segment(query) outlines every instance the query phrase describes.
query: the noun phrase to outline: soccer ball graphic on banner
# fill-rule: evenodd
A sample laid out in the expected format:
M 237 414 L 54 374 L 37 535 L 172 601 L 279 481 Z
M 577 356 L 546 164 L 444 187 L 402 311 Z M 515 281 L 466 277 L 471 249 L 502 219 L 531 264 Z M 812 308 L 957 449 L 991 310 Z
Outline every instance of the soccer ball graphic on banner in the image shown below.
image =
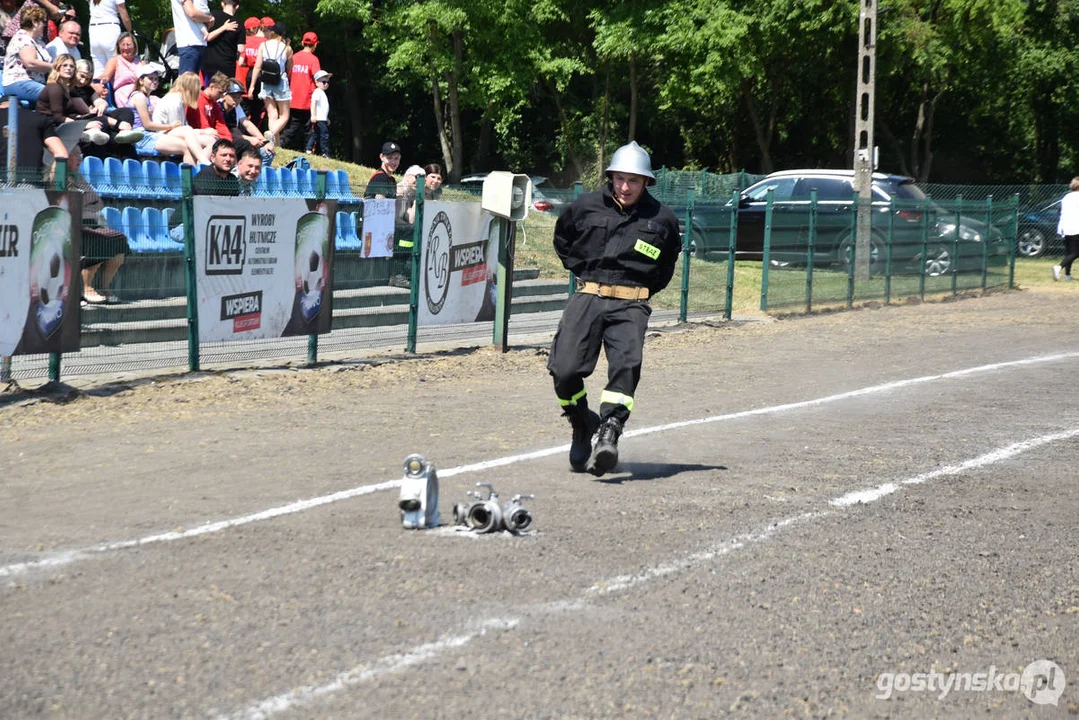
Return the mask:
M 64 211 L 57 208 L 50 208 L 37 215 L 33 229 L 31 260 L 31 299 L 36 308 L 35 319 L 42 333 L 48 337 L 62 324 L 64 309 L 69 293 L 72 270 L 65 257 L 70 229 L 70 216 Z
M 311 320 L 320 310 L 326 282 L 326 266 L 322 241 L 327 236 L 328 222 L 326 216 L 316 213 L 309 213 L 300 219 L 297 230 L 297 246 L 295 264 L 295 269 L 300 295 L 300 309 L 305 320 Z

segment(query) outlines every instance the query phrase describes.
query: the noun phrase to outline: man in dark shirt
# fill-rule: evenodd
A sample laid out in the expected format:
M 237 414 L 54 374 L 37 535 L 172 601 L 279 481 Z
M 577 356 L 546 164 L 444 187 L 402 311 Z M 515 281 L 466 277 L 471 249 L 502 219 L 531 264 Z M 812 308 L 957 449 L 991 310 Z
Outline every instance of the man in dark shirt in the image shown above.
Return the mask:
M 237 162 L 236 147 L 230 140 L 220 139 L 213 144 L 211 151 L 211 164 L 200 171 L 193 178 L 194 193 L 204 195 L 216 195 L 239 196 L 241 190 L 239 180 L 231 173 Z
M 396 190 L 397 182 L 393 175 L 401 160 L 401 148 L 397 143 L 391 141 L 384 143 L 380 157 L 381 167 L 369 180 L 364 193 L 364 198 L 396 198 Z
M 204 85 L 208 85 L 215 74 L 219 72 L 230 78 L 235 72 L 237 60 L 245 45 L 246 35 L 235 16 L 239 5 L 238 0 L 223 0 L 221 9 L 211 13 L 214 19 L 212 28 L 207 37 L 207 44 L 202 67 Z

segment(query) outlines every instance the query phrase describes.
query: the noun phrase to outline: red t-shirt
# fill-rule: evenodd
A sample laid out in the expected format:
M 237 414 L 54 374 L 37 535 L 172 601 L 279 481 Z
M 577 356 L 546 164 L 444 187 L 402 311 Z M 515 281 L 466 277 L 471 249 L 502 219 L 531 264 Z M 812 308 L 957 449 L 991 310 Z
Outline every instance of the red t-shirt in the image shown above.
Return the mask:
M 314 88 L 314 75 L 321 70 L 320 61 L 313 53 L 305 49 L 293 54 L 289 85 L 292 96 L 291 107 L 300 110 L 310 110 L 311 98 Z
M 254 67 L 257 57 L 259 46 L 265 42 L 266 38 L 258 35 L 250 35 L 245 38 L 245 47 L 243 55 L 245 65 L 237 65 L 237 72 L 236 79 L 247 89 L 247 81 L 250 71 Z
M 204 92 L 199 92 L 198 109 L 186 108 L 186 117 L 188 125 L 196 129 L 211 128 L 216 130 L 220 138 L 232 139 L 231 131 L 226 122 L 220 105 L 206 96 Z

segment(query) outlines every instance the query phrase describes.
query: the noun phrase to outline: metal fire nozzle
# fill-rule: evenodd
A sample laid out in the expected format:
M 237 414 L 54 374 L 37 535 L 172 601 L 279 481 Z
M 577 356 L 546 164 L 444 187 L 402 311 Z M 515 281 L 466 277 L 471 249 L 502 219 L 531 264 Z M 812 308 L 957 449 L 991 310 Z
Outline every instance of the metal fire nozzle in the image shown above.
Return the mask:
M 398 505 L 401 513 L 403 526 L 407 529 L 428 528 L 437 527 L 440 523 L 440 516 L 438 508 L 439 494 L 437 472 L 434 464 L 427 462 L 421 454 L 411 454 L 404 460 L 404 471 Z

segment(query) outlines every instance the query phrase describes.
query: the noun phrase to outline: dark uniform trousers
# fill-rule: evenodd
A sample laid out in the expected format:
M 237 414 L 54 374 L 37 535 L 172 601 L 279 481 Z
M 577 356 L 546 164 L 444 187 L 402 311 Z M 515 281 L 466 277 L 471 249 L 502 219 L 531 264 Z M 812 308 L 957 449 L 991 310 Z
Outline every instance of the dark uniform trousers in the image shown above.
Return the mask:
M 595 370 L 601 346 L 605 351 L 608 362 L 608 382 L 602 395 L 599 413 L 602 419 L 614 418 L 624 424 L 632 411 L 633 396 L 640 379 L 643 356 L 643 345 L 651 308 L 645 301 L 611 298 L 578 292 L 571 296 L 565 308 L 552 345 L 547 367 L 553 378 L 556 395 L 563 404 L 574 404 L 584 397 L 584 380 Z

